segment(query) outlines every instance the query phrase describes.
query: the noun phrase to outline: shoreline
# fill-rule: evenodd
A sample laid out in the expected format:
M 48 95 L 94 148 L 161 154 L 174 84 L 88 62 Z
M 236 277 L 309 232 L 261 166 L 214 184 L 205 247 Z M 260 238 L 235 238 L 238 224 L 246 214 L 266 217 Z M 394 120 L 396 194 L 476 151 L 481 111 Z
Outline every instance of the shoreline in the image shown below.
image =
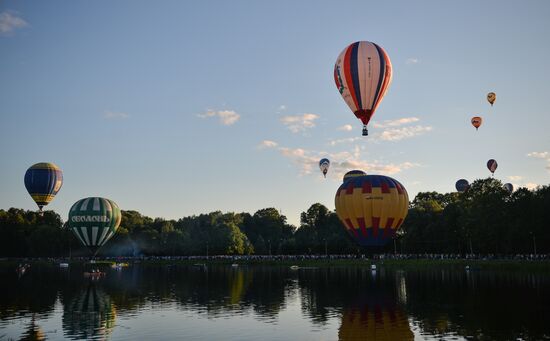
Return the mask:
M 384 257 L 358 258 L 333 258 L 322 256 L 315 258 L 308 258 L 299 256 L 280 258 L 276 256 L 269 257 L 219 256 L 209 257 L 109 257 L 96 259 L 95 264 L 99 266 L 105 266 L 117 263 L 127 263 L 131 266 L 134 265 L 147 266 L 151 265 L 156 266 L 160 265 L 205 266 L 209 265 L 218 266 L 228 265 L 239 266 L 279 266 L 318 267 L 322 268 L 339 267 L 361 267 L 370 268 L 373 264 L 380 268 L 411 270 L 437 269 L 476 270 L 500 270 L 550 272 L 550 259 L 546 257 L 539 259 L 533 259 L 477 258 L 473 259 L 461 258 L 388 258 Z M 0 266 L 6 266 L 22 264 L 48 265 L 58 267 L 61 262 L 76 266 L 90 264 L 90 258 L 83 257 L 81 258 L 0 258 Z

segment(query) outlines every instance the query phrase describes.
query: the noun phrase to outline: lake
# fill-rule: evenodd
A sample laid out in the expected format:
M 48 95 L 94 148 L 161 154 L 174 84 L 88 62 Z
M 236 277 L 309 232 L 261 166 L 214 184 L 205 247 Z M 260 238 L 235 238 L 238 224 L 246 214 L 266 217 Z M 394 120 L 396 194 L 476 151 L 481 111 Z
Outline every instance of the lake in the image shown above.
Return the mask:
M 461 267 L 438 267 L 431 269 L 402 269 L 380 265 L 375 272 L 367 266 L 308 267 L 295 269 L 286 266 L 238 265 L 157 265 L 141 263 L 118 269 L 108 269 L 102 278 L 86 278 L 80 265 L 72 265 L 66 269 L 44 265 L 33 265 L 20 277 L 12 266 L 1 266 L 0 325 L 0 340 L 59 340 L 63 339 L 155 340 L 378 340 L 503 339 L 550 339 L 550 275 L 523 272 L 476 270 L 468 271 Z

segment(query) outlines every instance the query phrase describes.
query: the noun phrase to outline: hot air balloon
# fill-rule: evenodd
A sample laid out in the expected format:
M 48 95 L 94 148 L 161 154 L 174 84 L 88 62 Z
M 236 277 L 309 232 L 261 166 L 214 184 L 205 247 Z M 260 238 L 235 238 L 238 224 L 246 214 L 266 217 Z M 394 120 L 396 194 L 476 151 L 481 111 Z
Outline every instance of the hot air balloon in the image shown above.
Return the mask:
M 481 126 L 482 122 L 482 118 L 477 116 L 476 117 L 472 117 L 471 122 L 471 123 L 476 129 L 477 131 L 480 126 Z
M 494 172 L 495 172 L 498 166 L 498 165 L 496 161 L 497 160 L 491 159 L 487 161 L 487 167 L 491 172 L 494 177 Z
M 503 188 L 507 190 L 510 194 L 514 191 L 512 190 L 514 189 L 512 184 L 510 183 L 505 183 L 503 186 Z
M 33 165 L 26 171 L 24 181 L 26 189 L 38 206 L 41 213 L 44 206 L 50 203 L 61 188 L 63 181 L 63 175 L 61 169 L 55 164 L 47 162 L 42 162 Z
M 344 100 L 358 119 L 362 120 L 363 126 L 363 136 L 368 135 L 367 125 L 387 91 L 392 79 L 392 67 L 390 59 L 384 49 L 374 43 L 366 41 L 360 41 L 351 44 L 341 52 L 336 62 L 334 70 L 334 77 L 336 85 Z
M 116 232 L 121 222 L 121 211 L 117 204 L 111 200 L 99 197 L 89 197 L 77 201 L 71 208 L 69 212 L 69 227 L 82 244 L 88 247 L 94 256 L 95 256 L 100 247 L 104 245 Z
M 455 187 L 458 192 L 465 192 L 469 187 L 470 186 L 468 181 L 464 179 L 461 179 L 456 182 Z
M 345 174 L 343 184 L 338 188 L 335 198 L 336 213 L 350 236 L 361 246 L 382 246 L 394 237 L 397 230 L 402 224 L 407 214 L 409 202 L 406 188 L 393 178 L 381 175 L 361 175 L 358 170 Z
M 326 175 L 330 166 L 330 161 L 326 158 L 324 158 L 319 161 L 319 167 L 323 174 L 326 179 Z
M 493 105 L 496 100 L 496 94 L 493 92 L 489 92 L 487 95 L 487 100 L 491 105 L 492 107 Z

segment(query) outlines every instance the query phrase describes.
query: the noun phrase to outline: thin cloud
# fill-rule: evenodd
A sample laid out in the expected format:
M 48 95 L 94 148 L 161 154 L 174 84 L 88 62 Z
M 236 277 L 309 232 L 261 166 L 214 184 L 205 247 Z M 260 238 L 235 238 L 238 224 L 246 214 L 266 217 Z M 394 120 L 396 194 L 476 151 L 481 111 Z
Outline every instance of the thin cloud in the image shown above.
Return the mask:
M 363 139 L 365 138 L 358 136 L 356 137 L 354 137 L 339 139 L 329 141 L 329 145 L 331 146 L 335 146 L 339 144 L 343 144 L 346 143 L 350 144 Z
M 274 148 L 278 146 L 278 143 L 274 141 L 268 140 L 264 140 L 257 146 L 259 149 L 270 148 Z
M 287 106 L 283 104 L 284 105 L 280 105 L 277 110 L 276 113 L 280 113 L 287 110 Z
M 373 122 L 372 126 L 375 128 L 379 129 L 392 127 L 396 127 L 420 121 L 420 119 L 416 117 L 404 117 L 406 118 L 402 118 L 394 120 L 387 120 L 380 122 Z
M 530 183 L 527 183 L 523 186 L 530 190 L 535 190 L 539 186 L 538 184 L 529 182 Z
M 203 114 L 199 114 L 198 117 L 205 118 L 214 117 L 218 117 L 219 119 L 220 124 L 225 125 L 227 126 L 232 125 L 237 122 L 240 118 L 240 115 L 234 111 L 233 110 L 229 110 L 219 111 L 208 110 L 207 112 Z
M 130 115 L 126 113 L 122 112 L 109 111 L 105 111 L 102 116 L 106 119 L 111 120 L 117 120 L 126 119 L 130 117 Z
M 276 148 L 280 154 L 287 159 L 299 169 L 300 175 L 307 175 L 318 171 L 318 164 L 320 159 L 325 157 L 330 159 L 331 163 L 329 174 L 332 178 L 341 179 L 346 172 L 353 169 L 360 169 L 368 173 L 395 174 L 407 169 L 420 166 L 413 162 L 391 163 L 385 163 L 377 160 L 373 160 L 368 162 L 361 160 L 360 150 L 359 145 L 355 147 L 352 152 L 346 151 L 331 153 L 309 150 L 301 148 L 290 148 L 281 146 Z
M 507 176 L 508 180 L 513 181 L 519 182 L 520 181 L 523 179 L 523 176 L 515 175 L 513 176 Z
M 283 116 L 280 120 L 291 132 L 296 133 L 302 132 L 308 129 L 315 127 L 315 120 L 319 118 L 319 116 L 315 114 L 309 113 L 304 113 L 304 114 L 292 116 Z
M 388 129 L 384 131 L 378 136 L 380 140 L 389 141 L 399 141 L 399 140 L 411 138 L 416 136 L 423 135 L 424 133 L 432 131 L 433 128 L 430 126 L 424 126 L 419 125 L 415 126 L 407 127 L 400 128 Z
M 353 129 L 352 125 L 348 124 L 342 126 L 337 128 L 337 130 L 344 131 L 352 131 Z
M 415 64 L 421 63 L 420 62 L 420 60 L 416 58 L 408 58 L 405 63 L 408 65 Z
M 531 157 L 545 160 L 547 163 L 546 167 L 544 168 L 549 171 L 550 171 L 550 152 L 546 151 L 542 152 L 531 152 L 526 155 L 529 157 Z
M 542 159 L 546 159 L 550 158 L 550 153 L 546 151 L 544 152 L 531 152 L 526 155 L 529 157 L 538 158 Z
M 28 26 L 28 23 L 20 17 L 18 15 L 16 12 L 9 11 L 5 11 L 0 14 L 0 35 L 6 36 L 11 34 L 15 32 L 15 30 Z

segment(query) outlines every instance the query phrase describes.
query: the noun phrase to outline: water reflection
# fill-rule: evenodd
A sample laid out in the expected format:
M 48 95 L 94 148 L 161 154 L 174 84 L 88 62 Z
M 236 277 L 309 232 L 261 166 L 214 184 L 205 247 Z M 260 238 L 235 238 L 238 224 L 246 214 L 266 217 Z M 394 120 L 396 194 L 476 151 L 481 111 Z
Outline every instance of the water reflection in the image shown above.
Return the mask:
M 148 332 L 164 339 L 190 338 L 208 333 L 210 339 L 333 339 L 348 340 L 375 339 L 408 340 L 415 338 L 412 330 L 426 338 L 521 339 L 542 339 L 550 337 L 550 278 L 543 274 L 480 271 L 448 268 L 432 270 L 410 271 L 391 270 L 381 267 L 374 273 L 367 267 L 303 268 L 293 271 L 287 267 L 222 265 L 201 267 L 179 265 L 165 266 L 135 264 L 118 271 L 109 269 L 106 277 L 96 281 L 82 277 L 82 269 L 75 266 L 68 271 L 35 265 L 20 279 L 14 271 L 0 270 L 3 279 L 0 283 L 0 335 L 10 339 L 39 339 L 62 337 L 72 339 L 109 339 L 116 335 L 120 338 L 131 339 L 138 337 L 145 327 L 140 322 L 146 315 Z M 275 334 L 270 326 L 280 326 Z
M 44 333 L 38 325 L 36 324 L 35 317 L 33 316 L 29 325 L 25 330 L 20 340 L 23 341 L 41 341 L 46 340 L 45 334 Z
M 67 303 L 63 307 L 62 323 L 65 336 L 71 339 L 107 339 L 111 333 L 115 325 L 116 315 L 116 309 L 109 296 L 100 286 L 101 284 L 91 279 L 73 296 L 68 292 L 64 298 Z

